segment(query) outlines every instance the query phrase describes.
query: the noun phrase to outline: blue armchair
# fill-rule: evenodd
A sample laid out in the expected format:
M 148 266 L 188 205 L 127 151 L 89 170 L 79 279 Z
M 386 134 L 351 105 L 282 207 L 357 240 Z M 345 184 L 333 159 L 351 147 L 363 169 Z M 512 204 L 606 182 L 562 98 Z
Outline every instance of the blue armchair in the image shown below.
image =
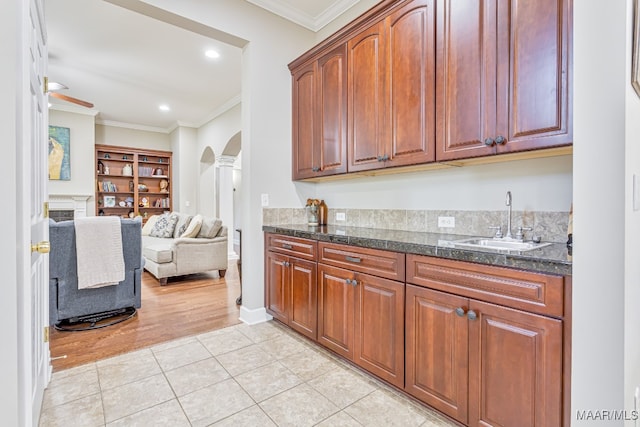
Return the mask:
M 123 252 L 125 265 L 125 279 L 117 285 L 91 289 L 78 289 L 77 276 L 76 246 L 74 221 L 49 222 L 50 244 L 49 268 L 50 276 L 49 283 L 50 325 L 55 325 L 64 320 L 74 319 L 79 317 L 132 307 L 141 308 L 141 276 L 143 264 L 141 252 L 141 221 L 139 217 L 135 219 L 121 219 L 121 228 Z

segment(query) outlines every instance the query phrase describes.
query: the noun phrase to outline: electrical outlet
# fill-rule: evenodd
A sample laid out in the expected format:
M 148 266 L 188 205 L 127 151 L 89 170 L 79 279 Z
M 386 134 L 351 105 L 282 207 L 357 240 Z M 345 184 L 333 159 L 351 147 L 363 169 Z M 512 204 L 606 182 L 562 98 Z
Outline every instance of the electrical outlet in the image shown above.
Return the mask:
M 440 217 L 439 215 L 438 220 L 438 227 L 443 228 L 455 228 L 455 217 Z
M 346 221 L 346 213 L 344 212 L 337 212 L 336 215 L 336 221 Z
M 264 207 L 268 207 L 269 205 L 269 195 L 265 193 L 266 194 L 261 194 L 261 206 Z

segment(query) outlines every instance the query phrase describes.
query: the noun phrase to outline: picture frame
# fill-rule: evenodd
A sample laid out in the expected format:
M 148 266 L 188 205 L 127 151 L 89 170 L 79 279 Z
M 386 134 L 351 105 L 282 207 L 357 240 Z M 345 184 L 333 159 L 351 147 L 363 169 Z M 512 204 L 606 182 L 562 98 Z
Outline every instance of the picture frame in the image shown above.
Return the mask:
M 103 196 L 103 206 L 106 207 L 115 207 L 116 205 L 116 197 L 114 196 Z
M 633 34 L 632 49 L 632 59 L 631 82 L 636 93 L 640 98 L 640 15 L 639 9 L 640 5 L 640 0 L 634 0 Z
M 70 168 L 70 128 L 49 125 L 48 153 L 48 174 L 49 180 L 59 180 L 68 181 L 71 179 Z

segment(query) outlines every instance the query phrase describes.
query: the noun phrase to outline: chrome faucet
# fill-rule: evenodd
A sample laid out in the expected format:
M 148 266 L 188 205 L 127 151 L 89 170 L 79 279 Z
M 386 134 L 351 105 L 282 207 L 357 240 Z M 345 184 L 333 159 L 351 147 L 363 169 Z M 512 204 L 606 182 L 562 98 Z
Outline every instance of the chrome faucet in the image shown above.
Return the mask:
M 506 205 L 508 208 L 507 226 L 505 239 L 512 239 L 511 227 L 512 213 L 512 196 L 510 191 L 507 191 L 506 196 Z

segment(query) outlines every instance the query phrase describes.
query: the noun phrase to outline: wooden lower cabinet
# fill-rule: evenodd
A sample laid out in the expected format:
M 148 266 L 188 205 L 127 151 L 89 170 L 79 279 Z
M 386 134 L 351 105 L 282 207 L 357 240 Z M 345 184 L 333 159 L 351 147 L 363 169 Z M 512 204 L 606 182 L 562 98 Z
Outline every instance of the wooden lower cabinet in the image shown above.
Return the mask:
M 267 279 L 266 296 L 266 309 L 275 318 L 288 325 L 293 329 L 315 340 L 316 339 L 317 309 L 316 262 L 304 260 L 269 251 L 266 251 L 266 275 Z
M 456 315 L 456 307 L 467 307 L 469 299 L 408 284 L 406 288 L 406 378 L 405 391 L 424 402 L 455 419 L 466 424 L 468 420 L 468 318 Z
M 562 426 L 562 320 L 517 310 L 412 285 L 407 285 L 406 332 L 406 391 L 436 409 L 469 426 Z
M 390 383 L 402 388 L 404 383 L 404 283 L 381 278 L 340 268 L 318 264 L 318 341 L 322 344 Z

